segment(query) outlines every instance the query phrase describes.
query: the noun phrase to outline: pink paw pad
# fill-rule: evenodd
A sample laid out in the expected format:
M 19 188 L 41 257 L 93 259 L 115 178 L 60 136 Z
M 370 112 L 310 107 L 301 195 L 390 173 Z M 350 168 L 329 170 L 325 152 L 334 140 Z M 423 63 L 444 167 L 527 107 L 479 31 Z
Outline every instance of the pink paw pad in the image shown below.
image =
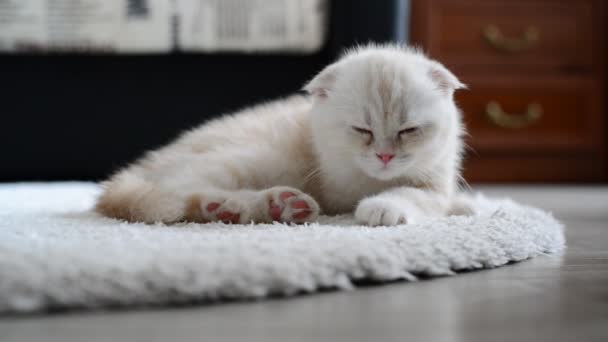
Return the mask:
M 269 213 L 272 219 L 276 221 L 278 221 L 281 219 L 282 209 L 280 206 L 276 205 L 274 201 L 272 200 L 270 200 L 269 205 Z
M 290 192 L 282 192 L 279 196 L 279 198 L 283 201 L 284 201 L 291 197 L 295 196 L 295 194 Z
M 224 223 L 232 223 L 234 224 L 239 223 L 240 218 L 240 214 L 226 211 L 217 214 L 217 218 Z
M 291 215 L 291 219 L 302 220 L 309 216 L 312 212 L 309 205 L 306 200 L 301 200 L 289 201 L 289 199 L 297 195 L 291 192 L 283 192 L 279 194 L 280 203 L 276 204 L 274 200 L 269 200 L 269 214 L 271 218 L 275 221 L 283 221 L 282 216 L 284 211 L 287 206 L 290 207 L 292 213 Z
M 220 212 L 215 215 L 218 221 L 220 221 L 224 223 L 239 223 L 240 219 L 240 215 L 239 213 L 235 213 L 228 211 L 224 211 Z M 212 212 L 216 211 L 221 205 L 220 203 L 212 202 L 213 203 L 209 203 L 206 207 L 206 210 L 211 213 Z
M 207 211 L 212 212 L 216 210 L 216 209 L 220 207 L 220 204 L 218 203 L 212 202 L 206 206 Z

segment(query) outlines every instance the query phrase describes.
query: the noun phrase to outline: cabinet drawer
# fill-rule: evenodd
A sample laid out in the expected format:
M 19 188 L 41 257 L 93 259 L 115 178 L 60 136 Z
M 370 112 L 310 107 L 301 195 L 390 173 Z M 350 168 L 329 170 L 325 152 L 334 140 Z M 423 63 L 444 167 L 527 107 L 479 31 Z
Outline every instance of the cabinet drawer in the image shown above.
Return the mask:
M 432 2 L 430 6 L 430 29 L 428 48 L 431 55 L 440 57 L 443 62 L 457 70 L 476 69 L 490 69 L 494 72 L 511 71 L 515 68 L 538 71 L 543 70 L 588 71 L 593 67 L 593 51 L 596 31 L 593 27 L 593 16 L 595 3 L 591 1 L 544 1 L 538 0 L 520 1 L 472 0 L 462 1 L 444 0 Z
M 601 118 L 593 104 L 597 101 L 597 88 L 592 81 L 581 79 L 569 79 L 553 78 L 545 80 L 523 82 L 518 80 L 501 80 L 473 81 L 470 85 L 471 90 L 458 93 L 456 99 L 464 114 L 464 119 L 470 136 L 468 144 L 476 150 L 481 151 L 538 152 L 547 151 L 564 152 L 597 148 L 601 143 Z
M 464 163 L 464 176 L 468 181 L 483 182 L 539 182 L 543 183 L 564 182 L 595 182 L 603 180 L 605 175 L 598 153 L 559 155 L 547 154 L 535 155 L 489 154 L 480 153 L 478 154 L 469 154 Z

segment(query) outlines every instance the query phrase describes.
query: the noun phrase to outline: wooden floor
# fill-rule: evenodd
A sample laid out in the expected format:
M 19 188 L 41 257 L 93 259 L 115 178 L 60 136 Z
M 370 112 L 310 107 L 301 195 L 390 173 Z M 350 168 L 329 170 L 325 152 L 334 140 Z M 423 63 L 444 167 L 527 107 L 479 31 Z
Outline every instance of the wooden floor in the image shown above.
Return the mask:
M 331 292 L 290 299 L 206 306 L 191 308 L 100 313 L 79 313 L 21 318 L 5 317 L 0 319 L 0 342 L 71 341 L 214 341 L 308 341 L 313 340 L 336 341 L 557 341 L 608 341 L 608 188 L 505 188 L 491 187 L 483 190 L 495 195 L 508 196 L 552 210 L 567 226 L 568 249 L 564 255 L 542 257 L 493 270 L 476 272 L 415 283 L 398 283 L 382 286 L 372 286 L 349 292 Z

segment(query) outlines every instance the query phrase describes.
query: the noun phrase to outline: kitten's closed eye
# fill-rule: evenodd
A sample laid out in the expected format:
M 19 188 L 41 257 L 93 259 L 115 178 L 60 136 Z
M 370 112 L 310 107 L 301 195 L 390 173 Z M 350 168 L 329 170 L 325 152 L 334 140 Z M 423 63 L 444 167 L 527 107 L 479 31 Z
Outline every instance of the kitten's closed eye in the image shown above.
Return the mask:
M 361 134 L 367 135 L 369 136 L 373 136 L 373 132 L 371 130 L 364 128 L 353 126 L 352 129 Z
M 408 127 L 410 128 L 403 129 L 398 132 L 398 135 L 401 136 L 405 134 L 411 134 L 419 132 L 420 128 L 421 127 Z

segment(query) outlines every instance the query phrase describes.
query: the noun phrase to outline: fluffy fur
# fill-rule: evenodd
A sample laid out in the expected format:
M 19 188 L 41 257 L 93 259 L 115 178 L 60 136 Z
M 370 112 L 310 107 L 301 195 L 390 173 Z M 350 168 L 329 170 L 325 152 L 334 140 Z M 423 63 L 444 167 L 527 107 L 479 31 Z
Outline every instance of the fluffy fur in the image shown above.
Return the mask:
M 353 211 L 358 222 L 371 225 L 393 225 L 418 221 L 426 217 L 443 216 L 464 208 L 456 201 L 461 162 L 463 129 L 460 114 L 453 100 L 453 91 L 464 86 L 457 78 L 439 63 L 412 49 L 393 46 L 368 46 L 348 51 L 342 58 L 322 71 L 304 87 L 311 96 L 296 96 L 256 106 L 209 122 L 185 134 L 167 147 L 151 152 L 131 166 L 119 172 L 104 184 L 104 192 L 98 199 L 96 211 L 111 217 L 142 222 L 219 221 L 236 223 L 281 221 L 298 223 L 315 220 L 320 212 L 335 214 Z

